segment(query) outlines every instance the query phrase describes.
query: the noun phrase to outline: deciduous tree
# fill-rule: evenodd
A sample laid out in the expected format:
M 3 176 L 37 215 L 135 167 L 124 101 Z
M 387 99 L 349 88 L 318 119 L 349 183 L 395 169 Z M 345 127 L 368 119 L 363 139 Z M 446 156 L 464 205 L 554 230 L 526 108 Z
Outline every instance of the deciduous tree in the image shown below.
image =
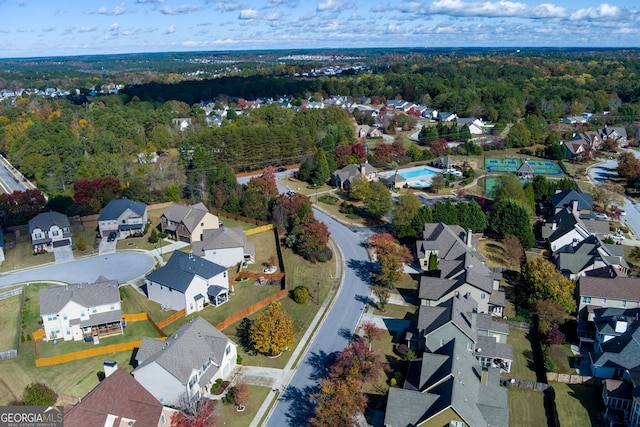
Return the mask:
M 365 201 L 365 210 L 367 214 L 375 218 L 378 218 L 383 216 L 390 212 L 392 206 L 391 195 L 389 191 L 384 184 L 378 181 L 374 181 L 369 184 L 369 194 Z
M 171 419 L 171 427 L 214 427 L 218 425 L 218 419 L 215 414 L 214 409 L 214 401 L 207 399 L 202 399 L 202 400 L 194 402 L 194 404 L 174 414 Z
M 409 263 L 412 258 L 411 254 L 408 248 L 395 242 L 392 234 L 386 233 L 377 233 L 370 238 L 369 242 L 372 246 L 376 256 L 376 260 L 380 267 L 375 276 L 376 283 L 384 286 L 391 287 L 399 280 L 403 273 L 402 268 L 403 263 Z
M 551 300 L 557 302 L 567 313 L 571 313 L 576 309 L 574 297 L 575 283 L 561 274 L 552 263 L 543 258 L 538 258 L 523 265 L 523 279 L 529 296 L 528 298 L 529 304 L 533 307 L 539 300 Z
M 363 321 L 360 326 L 363 332 L 363 337 L 366 339 L 369 346 L 369 350 L 371 350 L 372 345 L 372 341 L 381 339 L 385 331 L 382 329 L 377 327 L 375 323 L 368 321 Z
M 409 237 L 411 238 L 415 238 L 416 234 L 414 227 L 414 222 L 420 210 L 423 205 L 414 193 L 407 192 L 399 196 L 393 210 L 392 228 L 395 236 L 400 239 Z
M 256 351 L 271 356 L 279 355 L 284 351 L 292 347 L 294 342 L 294 336 L 293 321 L 283 309 L 280 302 L 272 302 L 265 310 L 261 312 L 251 326 L 249 332 L 251 340 Z

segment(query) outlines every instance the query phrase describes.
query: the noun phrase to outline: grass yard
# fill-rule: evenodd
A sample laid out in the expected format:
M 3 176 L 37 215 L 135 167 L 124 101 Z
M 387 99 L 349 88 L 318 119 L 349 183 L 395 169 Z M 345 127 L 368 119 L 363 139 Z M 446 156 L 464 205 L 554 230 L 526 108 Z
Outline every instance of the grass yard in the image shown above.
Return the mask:
M 570 367 L 570 360 L 574 357 L 573 353 L 570 348 L 570 344 L 566 343 L 560 345 L 556 344 L 554 345 L 550 345 L 545 351 L 545 355 L 547 355 L 553 359 L 557 367 L 557 372 L 561 374 L 576 374 L 576 370 Z
M 125 285 L 119 287 L 120 293 L 122 313 L 131 314 L 146 312 L 153 321 L 157 323 L 160 321 L 165 319 L 175 313 L 175 310 L 169 310 L 165 311 L 160 308 L 160 304 L 150 300 L 145 296 L 129 285 Z
M 532 346 L 529 335 L 529 331 L 515 328 L 510 328 L 507 343 L 512 346 L 514 359 L 510 373 L 504 373 L 503 375 L 507 377 L 533 381 L 537 381 Z
M 536 426 L 540 427 L 547 426 L 547 419 L 544 406 L 544 393 L 530 389 L 515 387 L 508 388 L 509 414 L 509 427 L 527 427 Z
M 17 269 L 32 267 L 54 262 L 55 260 L 53 253 L 49 253 L 38 255 L 33 255 L 33 248 L 29 239 L 24 241 L 16 241 L 14 247 L 5 250 L 5 259 L 0 268 L 0 272 L 10 272 Z M 7 235 L 5 235 L 5 242 L 7 242 Z M 10 241 L 15 240 L 11 236 Z
M 254 417 L 257 413 L 261 405 L 268 395 L 271 389 L 268 387 L 249 385 L 249 397 L 247 402 L 245 405 L 246 409 L 242 412 L 237 412 L 235 406 L 231 404 L 223 404 L 221 401 L 217 402 L 215 412 L 219 420 L 223 421 L 225 426 L 234 427 L 244 427 L 250 425 Z
M 606 424 L 602 422 L 600 414 L 604 412 L 604 409 L 601 397 L 601 388 L 594 386 L 558 383 L 551 383 L 555 391 L 555 401 L 560 423 L 563 427 L 578 427 L 591 426 L 604 427 Z
M 15 295 L 0 301 L 0 325 L 2 325 L 2 329 L 0 331 L 0 351 L 6 351 L 16 349 L 16 345 L 18 338 L 18 330 L 20 315 L 20 303 L 22 296 L 20 295 Z

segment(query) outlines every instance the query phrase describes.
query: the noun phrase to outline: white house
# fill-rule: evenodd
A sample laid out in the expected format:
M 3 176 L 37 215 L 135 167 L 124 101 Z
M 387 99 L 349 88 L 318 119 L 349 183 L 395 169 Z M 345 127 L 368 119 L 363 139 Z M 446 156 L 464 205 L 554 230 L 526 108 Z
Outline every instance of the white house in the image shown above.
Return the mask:
M 132 373 L 135 379 L 164 405 L 181 405 L 184 401 L 193 402 L 199 399 L 217 379 L 226 379 L 236 363 L 237 353 L 236 344 L 201 317 L 197 317 L 188 323 L 182 326 L 172 335 L 164 341 L 144 337 L 136 356 L 137 366 Z
M 127 199 L 113 199 L 102 210 L 98 218 L 98 227 L 101 236 L 106 236 L 113 232 L 119 237 L 125 237 L 129 235 L 133 235 L 144 231 L 144 227 L 147 221 L 147 206 L 143 203 Z
M 252 243 L 248 242 L 245 234 L 241 227 L 221 227 L 217 229 L 210 229 L 204 230 L 202 241 L 193 242 L 193 253 L 210 261 L 228 268 L 242 262 L 255 263 L 255 247 Z
M 122 316 L 118 286 L 118 282 L 101 276 L 92 284 L 83 283 L 52 287 L 40 290 L 40 312 L 45 332 L 45 340 L 56 339 L 73 340 L 77 341 L 82 340 L 85 336 L 100 337 L 117 334 L 123 334 Z
M 223 266 L 192 254 L 188 254 L 180 251 L 174 251 L 171 257 L 163 267 L 154 271 L 146 276 L 147 290 L 149 299 L 169 308 L 176 310 L 185 309 L 187 315 L 203 309 L 205 302 L 210 302 L 214 305 L 218 305 L 228 300 L 229 287 L 227 269 Z

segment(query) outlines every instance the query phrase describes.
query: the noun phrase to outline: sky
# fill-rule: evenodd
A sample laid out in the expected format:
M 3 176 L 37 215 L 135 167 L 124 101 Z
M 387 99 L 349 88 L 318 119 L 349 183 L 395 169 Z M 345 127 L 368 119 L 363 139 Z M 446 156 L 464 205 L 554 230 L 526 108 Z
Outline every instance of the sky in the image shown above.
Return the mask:
M 476 1 L 462 0 L 409 1 L 385 0 L 131 0 L 0 0 L 0 58 L 151 52 L 392 47 L 640 47 L 640 2 L 636 0 L 620 0 L 610 3 L 591 0 L 485 0 Z

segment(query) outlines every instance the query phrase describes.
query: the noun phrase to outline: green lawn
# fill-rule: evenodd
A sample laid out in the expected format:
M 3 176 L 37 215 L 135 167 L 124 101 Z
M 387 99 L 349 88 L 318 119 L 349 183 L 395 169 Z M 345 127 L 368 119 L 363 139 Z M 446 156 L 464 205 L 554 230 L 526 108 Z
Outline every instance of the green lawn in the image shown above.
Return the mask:
M 560 424 L 564 427 L 605 426 L 605 424 L 599 421 L 599 414 L 604 411 L 601 395 L 601 388 L 593 386 L 572 384 L 556 383 L 551 383 L 555 391 L 556 395 L 555 400 Z
M 143 294 L 139 292 L 130 285 L 126 285 L 119 288 L 120 292 L 121 304 L 122 313 L 129 314 L 141 313 L 146 312 L 153 321 L 157 323 L 175 313 L 175 310 L 162 310 L 159 303 L 150 300 Z
M 222 421 L 225 426 L 234 427 L 245 427 L 251 424 L 261 405 L 268 395 L 271 389 L 268 387 L 249 385 L 249 397 L 247 402 L 245 405 L 246 409 L 242 412 L 237 412 L 235 406 L 231 404 L 224 404 L 220 401 L 216 405 L 215 413 L 220 421 Z
M 545 354 L 552 358 L 556 364 L 557 368 L 557 372 L 561 374 L 576 374 L 576 370 L 570 367 L 570 361 L 574 356 L 569 343 L 564 344 L 560 345 L 559 344 L 551 345 L 545 350 Z
M 544 406 L 544 393 L 527 388 L 511 387 L 508 390 L 509 412 L 509 427 L 530 427 L 534 426 L 541 427 L 547 426 L 547 419 Z
M 0 351 L 5 351 L 15 349 L 18 337 L 18 328 L 20 316 L 20 307 L 21 295 L 17 295 L 1 300 L 0 301 L 0 325 L 2 325 L 2 329 L 0 331 Z
M 526 380 L 535 381 L 537 380 L 535 369 L 531 342 L 529 336 L 529 331 L 515 328 L 510 328 L 507 343 L 511 345 L 513 349 L 514 360 L 512 364 L 511 372 L 503 374 L 505 376 Z

